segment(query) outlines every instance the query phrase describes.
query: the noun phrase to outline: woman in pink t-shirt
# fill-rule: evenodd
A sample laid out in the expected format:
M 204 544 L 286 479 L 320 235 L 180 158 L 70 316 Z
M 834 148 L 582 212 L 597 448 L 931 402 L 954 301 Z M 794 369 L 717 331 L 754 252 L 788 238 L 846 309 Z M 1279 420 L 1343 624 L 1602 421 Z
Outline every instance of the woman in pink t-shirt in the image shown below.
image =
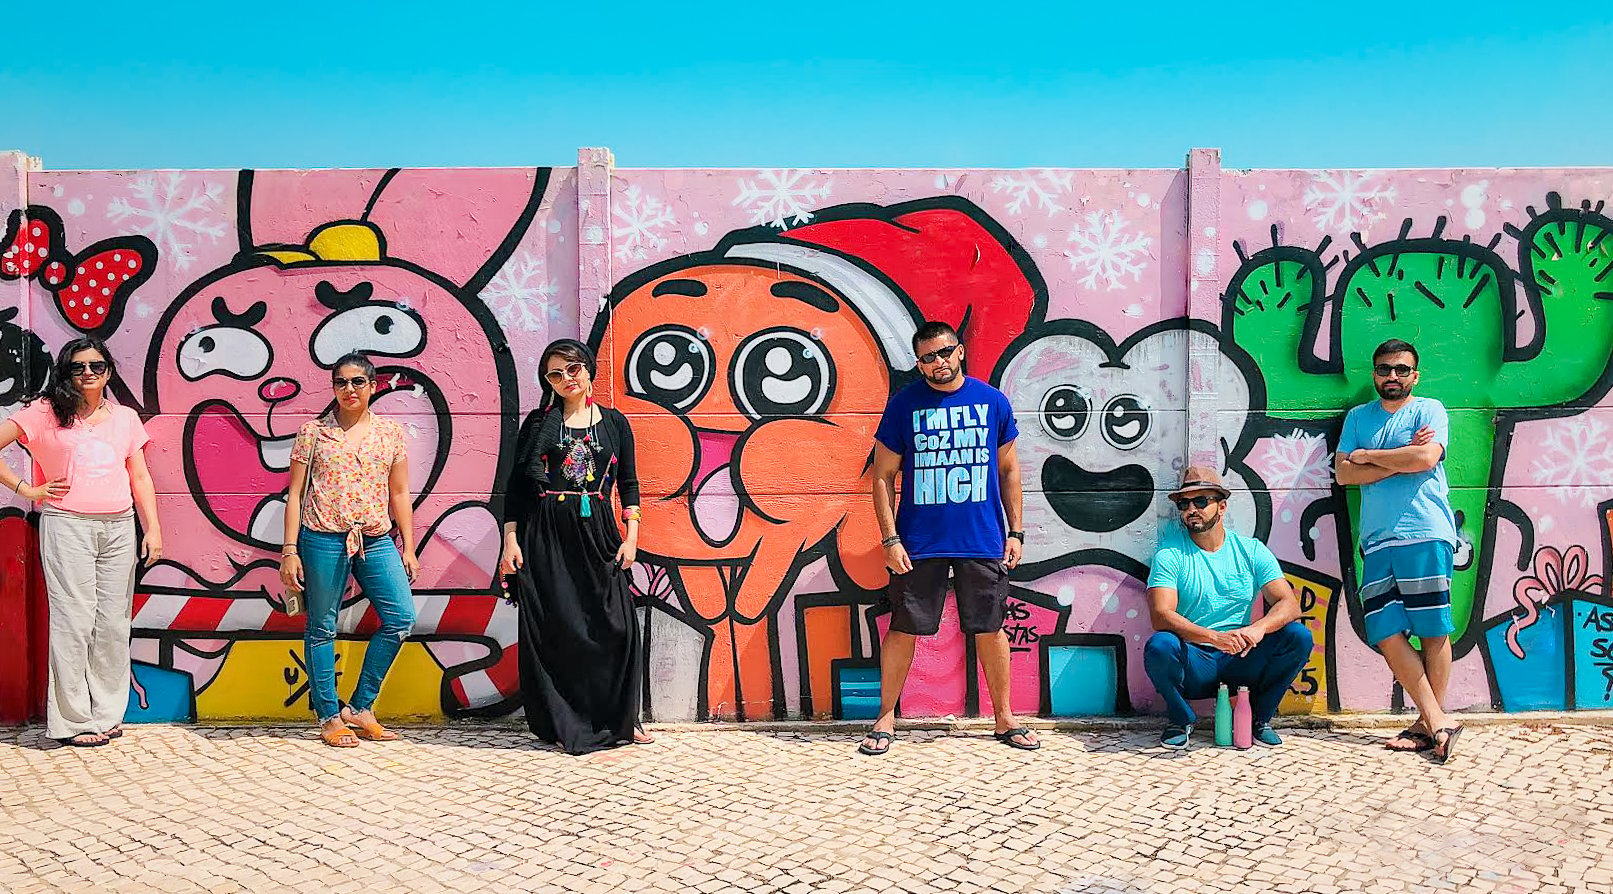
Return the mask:
M 68 343 L 59 353 L 43 396 L 0 423 L 0 451 L 15 441 L 25 445 L 32 458 L 34 484 L 29 484 L 0 459 L 0 484 L 41 505 L 40 542 L 49 610 L 49 683 L 46 711 L 48 736 L 73 746 L 100 746 L 120 736 L 130 685 L 130 618 L 138 556 L 149 566 L 161 557 L 162 543 L 153 485 L 141 450 L 149 439 L 136 412 L 107 400 L 106 388 L 116 368 L 100 340 L 81 337 Z M 138 541 L 134 515 L 137 508 L 144 534 Z

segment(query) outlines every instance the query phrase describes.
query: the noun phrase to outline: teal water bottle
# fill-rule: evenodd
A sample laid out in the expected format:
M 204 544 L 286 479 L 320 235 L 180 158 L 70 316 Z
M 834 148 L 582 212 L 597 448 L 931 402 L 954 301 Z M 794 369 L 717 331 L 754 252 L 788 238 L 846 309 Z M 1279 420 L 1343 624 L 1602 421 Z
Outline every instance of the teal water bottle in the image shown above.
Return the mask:
M 1232 709 L 1228 687 L 1224 682 L 1218 686 L 1216 701 L 1214 729 L 1215 744 L 1224 748 L 1233 745 L 1232 724 Z

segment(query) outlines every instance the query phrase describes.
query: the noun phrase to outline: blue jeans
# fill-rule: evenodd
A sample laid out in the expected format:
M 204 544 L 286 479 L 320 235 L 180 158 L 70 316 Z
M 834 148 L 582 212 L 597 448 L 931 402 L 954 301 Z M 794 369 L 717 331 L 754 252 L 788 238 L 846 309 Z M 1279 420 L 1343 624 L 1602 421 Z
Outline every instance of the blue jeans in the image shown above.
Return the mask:
M 1189 704 L 1190 699 L 1213 697 L 1220 683 L 1226 683 L 1231 690 L 1241 686 L 1249 688 L 1253 721 L 1256 726 L 1270 722 L 1290 684 L 1304 666 L 1314 646 L 1312 634 L 1304 624 L 1296 620 L 1267 635 L 1247 656 L 1239 657 L 1208 647 L 1185 642 L 1173 633 L 1155 632 L 1144 648 L 1145 671 L 1163 699 L 1170 725 L 1186 726 L 1195 722 L 1196 716 Z
M 410 585 L 395 544 L 389 536 L 365 537 L 363 556 L 347 557 L 344 534 L 313 531 L 305 527 L 299 531 L 298 548 L 303 568 L 307 612 L 305 651 L 313 709 L 322 723 L 340 713 L 336 682 L 334 646 L 342 595 L 350 573 L 375 609 L 381 623 L 369 643 L 350 704 L 355 711 L 371 710 L 385 677 L 416 621 L 416 612 Z

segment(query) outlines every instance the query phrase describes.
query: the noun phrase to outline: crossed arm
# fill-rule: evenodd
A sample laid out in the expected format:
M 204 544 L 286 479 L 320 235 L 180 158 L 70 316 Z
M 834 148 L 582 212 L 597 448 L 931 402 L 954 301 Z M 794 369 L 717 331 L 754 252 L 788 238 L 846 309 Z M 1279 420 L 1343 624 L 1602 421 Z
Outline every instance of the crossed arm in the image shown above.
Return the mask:
M 1335 455 L 1335 474 L 1340 485 L 1361 485 L 1374 483 L 1397 473 L 1428 471 L 1436 466 L 1443 457 L 1444 447 L 1434 441 L 1435 430 L 1426 426 L 1415 432 L 1411 443 L 1402 447 L 1387 449 L 1357 449 L 1346 453 L 1340 452 Z
M 1225 653 L 1242 656 L 1248 653 L 1268 635 L 1300 617 L 1301 607 L 1291 585 L 1285 577 L 1278 577 L 1265 585 L 1260 592 L 1268 608 L 1263 616 L 1244 627 L 1228 631 L 1216 631 L 1193 623 L 1178 612 L 1178 590 L 1170 587 L 1150 587 L 1148 593 L 1151 621 L 1155 630 L 1172 633 L 1187 642 L 1209 645 Z

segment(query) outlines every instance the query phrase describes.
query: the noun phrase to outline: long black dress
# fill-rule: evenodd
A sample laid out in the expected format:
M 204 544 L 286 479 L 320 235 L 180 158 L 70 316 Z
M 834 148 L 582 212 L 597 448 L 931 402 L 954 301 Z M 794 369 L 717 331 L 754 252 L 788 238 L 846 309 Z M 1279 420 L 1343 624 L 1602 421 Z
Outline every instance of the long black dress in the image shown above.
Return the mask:
M 622 541 L 610 493 L 619 492 L 623 506 L 638 505 L 640 497 L 631 429 L 624 414 L 601 406 L 601 421 L 587 430 L 564 428 L 562 410 L 532 412 L 523 423 L 506 500 L 505 522 L 514 521 L 525 561 L 514 582 L 519 615 L 519 669 L 526 720 L 534 735 L 571 753 L 585 753 L 631 742 L 638 718 L 643 671 L 641 640 L 628 586 L 630 572 L 617 567 L 614 556 Z

